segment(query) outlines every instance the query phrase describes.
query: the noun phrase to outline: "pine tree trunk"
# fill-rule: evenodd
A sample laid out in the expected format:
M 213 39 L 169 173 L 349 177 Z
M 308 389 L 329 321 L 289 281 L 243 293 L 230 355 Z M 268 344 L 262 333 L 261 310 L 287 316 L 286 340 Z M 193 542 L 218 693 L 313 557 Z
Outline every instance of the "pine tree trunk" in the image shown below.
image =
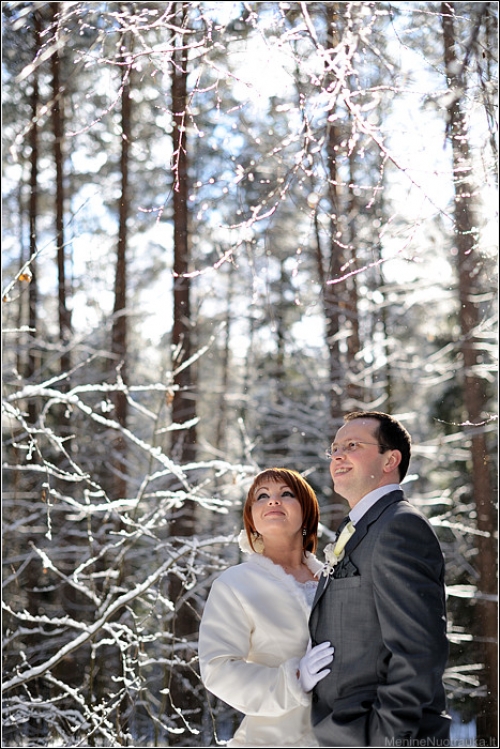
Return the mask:
M 172 345 L 174 352 L 174 383 L 176 387 L 172 407 L 172 420 L 178 424 L 191 421 L 196 415 L 196 405 L 194 387 L 193 365 L 183 368 L 183 364 L 190 359 L 192 352 L 191 340 L 192 334 L 191 305 L 191 281 L 189 277 L 190 248 L 189 244 L 188 183 L 187 124 L 186 119 L 187 97 L 187 51 L 183 49 L 184 39 L 177 37 L 178 45 L 174 52 L 174 63 L 172 67 L 173 154 L 173 182 L 174 258 L 173 320 Z M 190 462 L 195 459 L 196 429 L 192 426 L 184 430 L 173 431 L 172 456 L 179 462 Z M 173 3 L 178 8 L 181 28 L 187 13 L 187 3 Z
M 129 213 L 129 152 L 132 134 L 130 83 L 131 70 L 125 65 L 122 70 L 121 95 L 121 156 L 120 160 L 121 180 L 121 193 L 119 207 L 119 222 L 114 294 L 114 302 L 111 349 L 114 363 L 125 387 L 127 382 L 127 338 L 128 328 L 127 305 L 127 252 L 128 234 L 127 221 Z M 118 498 L 127 496 L 127 487 L 126 444 L 124 438 L 117 432 L 113 437 L 111 454 L 112 492 L 114 497 Z M 128 406 L 126 394 L 118 390 L 114 395 L 115 415 L 116 421 L 123 427 L 127 427 Z
M 185 38 L 178 30 L 173 40 L 174 49 L 171 70 L 171 89 L 173 124 L 173 170 L 174 274 L 172 347 L 174 354 L 173 366 L 175 391 L 172 406 L 172 421 L 177 424 L 194 421 L 196 415 L 194 365 L 184 366 L 192 354 L 191 283 L 189 275 L 190 251 L 189 228 L 188 193 L 187 93 L 188 62 Z M 198 619 L 190 601 L 183 601 L 184 588 L 183 581 L 174 573 L 170 580 L 169 594 L 176 607 L 172 636 L 175 649 L 173 659 L 178 664 L 167 673 L 169 696 L 173 707 L 169 718 L 176 727 L 184 727 L 179 711 L 185 712 L 191 723 L 196 723 L 195 715 L 200 708 L 195 693 L 198 681 L 191 667 L 187 665 L 194 656 L 193 643 L 197 641 Z M 172 435 L 172 459 L 181 464 L 194 462 L 196 455 L 196 428 L 192 424 L 185 429 L 173 430 Z M 192 502 L 186 501 L 173 517 L 170 526 L 171 537 L 192 536 L 195 531 L 196 513 Z M 184 29 L 187 19 L 189 2 L 172 3 L 176 29 Z M 171 743 L 183 742 L 182 735 L 172 733 L 169 739 Z
M 341 283 L 330 283 L 341 278 L 341 269 L 344 264 L 344 257 L 342 245 L 339 241 L 340 226 L 339 217 L 341 209 L 340 203 L 342 199 L 337 168 L 337 153 L 341 138 L 338 128 L 332 124 L 329 129 L 327 146 L 331 205 L 329 261 L 327 275 L 323 283 L 324 295 L 323 294 L 326 323 L 327 342 L 329 353 L 330 368 L 331 398 L 330 414 L 334 423 L 340 421 L 343 411 L 343 400 L 341 391 L 344 385 L 344 375 L 343 358 L 340 345 L 341 312 L 343 301 L 343 291 Z
M 60 78 L 60 54 L 56 46 L 51 58 L 52 71 L 53 106 L 52 111 L 52 122 L 54 138 L 54 156 L 56 175 L 56 235 L 58 278 L 58 299 L 59 337 L 61 345 L 60 373 L 69 372 L 71 365 L 71 359 L 68 347 L 71 330 L 71 315 L 67 303 L 67 288 L 65 268 L 64 209 L 64 179 L 63 156 L 64 120 L 63 109 L 63 91 Z M 56 27 L 60 10 L 60 2 L 51 4 L 53 22 Z
M 496 528 L 493 491 L 487 445 L 482 427 L 487 399 L 484 380 L 474 374 L 480 362 L 481 343 L 476 334 L 480 318 L 474 296 L 477 291 L 474 282 L 476 268 L 479 261 L 477 254 L 477 239 L 475 225 L 470 150 L 466 123 L 460 101 L 465 89 L 465 82 L 455 50 L 454 3 L 442 3 L 441 7 L 447 82 L 454 99 L 448 108 L 448 133 L 452 147 L 455 196 L 454 202 L 455 222 L 455 236 L 457 252 L 461 339 L 463 360 L 464 396 L 468 422 L 472 425 L 471 432 L 472 482 L 477 512 L 478 544 L 477 567 L 479 575 L 478 590 L 480 595 L 477 607 L 478 619 L 484 650 L 485 679 L 487 691 L 477 717 L 477 738 L 488 741 L 497 736 L 498 722 L 498 679 L 497 675 L 498 649 L 497 609 L 495 601 L 497 590 L 497 560 L 494 536 Z
M 30 158 L 30 189 L 29 212 L 29 247 L 31 282 L 29 288 L 29 312 L 28 319 L 29 339 L 29 347 L 25 375 L 27 382 L 31 381 L 37 369 L 38 358 L 36 348 L 36 343 L 38 319 L 38 287 L 36 266 L 37 240 L 36 225 L 38 209 L 38 142 L 39 138 L 38 113 L 40 102 L 38 67 L 34 68 L 31 101 Z M 38 10 L 34 11 L 34 50 L 33 59 L 37 59 L 41 45 L 42 21 Z M 34 401 L 28 401 L 28 419 L 31 424 L 35 424 L 37 417 L 37 409 Z
M 224 336 L 224 347 L 221 362 L 222 371 L 221 392 L 219 400 L 219 411 L 217 416 L 215 440 L 215 447 L 219 455 L 224 455 L 227 447 L 227 428 L 228 424 L 227 413 L 227 395 L 229 390 L 231 359 L 231 353 L 230 349 L 232 316 L 233 284 L 234 272 L 232 264 L 229 263 L 227 277 L 227 300 Z
M 360 379 L 363 364 L 357 357 L 361 347 L 359 331 L 358 292 L 356 274 L 346 277 L 345 284 L 345 292 L 346 296 L 345 307 L 345 321 L 348 332 L 347 343 L 346 382 L 346 391 L 349 402 L 349 410 L 362 407 L 365 395 Z M 355 162 L 355 153 L 354 148 L 349 155 L 349 200 L 347 214 L 349 221 L 347 231 L 349 250 L 349 260 L 356 266 L 356 217 L 359 211 L 358 201 L 353 189 L 356 183 Z

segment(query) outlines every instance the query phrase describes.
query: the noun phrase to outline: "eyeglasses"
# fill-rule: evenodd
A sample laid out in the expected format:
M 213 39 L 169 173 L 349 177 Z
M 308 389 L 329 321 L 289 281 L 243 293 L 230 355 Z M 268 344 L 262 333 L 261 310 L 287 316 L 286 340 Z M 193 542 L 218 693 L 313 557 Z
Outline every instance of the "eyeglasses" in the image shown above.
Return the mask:
M 392 449 L 387 446 L 381 443 L 375 443 L 360 441 L 349 441 L 344 443 L 333 443 L 330 447 L 330 449 L 326 451 L 326 455 L 328 458 L 332 458 L 338 455 L 342 452 L 347 454 L 351 454 L 357 451 L 362 444 L 367 445 L 371 445 L 380 447 L 385 450 Z

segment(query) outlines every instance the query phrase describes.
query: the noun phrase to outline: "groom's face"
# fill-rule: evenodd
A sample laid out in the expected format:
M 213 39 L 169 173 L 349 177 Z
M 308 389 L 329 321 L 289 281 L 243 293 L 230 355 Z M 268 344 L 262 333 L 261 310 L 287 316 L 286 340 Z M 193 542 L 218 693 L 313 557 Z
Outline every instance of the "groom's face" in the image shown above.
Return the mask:
M 392 451 L 381 453 L 378 445 L 379 440 L 376 435 L 379 425 L 377 419 L 359 418 L 348 422 L 338 430 L 333 443 L 334 448 L 330 466 L 330 471 L 335 491 L 348 500 L 350 506 L 352 507 L 371 491 L 393 480 L 389 475 L 388 468 L 390 464 Z

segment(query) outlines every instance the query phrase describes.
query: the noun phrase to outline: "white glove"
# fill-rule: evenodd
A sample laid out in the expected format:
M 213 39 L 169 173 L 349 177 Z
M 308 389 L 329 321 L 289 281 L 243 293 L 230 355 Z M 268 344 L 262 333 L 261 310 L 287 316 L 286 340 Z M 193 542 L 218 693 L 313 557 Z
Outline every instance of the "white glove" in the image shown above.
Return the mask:
M 306 653 L 300 661 L 298 677 L 302 688 L 305 692 L 310 692 L 320 680 L 330 673 L 330 669 L 320 670 L 332 662 L 334 655 L 334 648 L 330 642 L 326 641 L 313 647 L 309 644 Z

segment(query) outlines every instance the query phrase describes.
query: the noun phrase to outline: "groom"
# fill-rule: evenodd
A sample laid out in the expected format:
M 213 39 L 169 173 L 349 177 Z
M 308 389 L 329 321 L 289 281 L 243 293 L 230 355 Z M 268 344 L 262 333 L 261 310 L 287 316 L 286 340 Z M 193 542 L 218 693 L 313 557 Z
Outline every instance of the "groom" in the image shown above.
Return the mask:
M 329 640 L 336 650 L 329 674 L 317 683 L 312 696 L 312 721 L 318 741 L 324 747 L 449 746 L 450 718 L 446 715 L 445 694 L 442 679 L 448 656 L 444 580 L 444 561 L 438 540 L 429 522 L 406 500 L 399 484 L 406 475 L 410 459 L 411 441 L 407 430 L 393 417 L 376 411 L 348 413 L 331 446 L 331 474 L 336 492 L 348 500 L 354 532 L 349 536 L 343 553 L 338 549 L 328 576 L 321 578 L 310 618 L 312 646 Z

